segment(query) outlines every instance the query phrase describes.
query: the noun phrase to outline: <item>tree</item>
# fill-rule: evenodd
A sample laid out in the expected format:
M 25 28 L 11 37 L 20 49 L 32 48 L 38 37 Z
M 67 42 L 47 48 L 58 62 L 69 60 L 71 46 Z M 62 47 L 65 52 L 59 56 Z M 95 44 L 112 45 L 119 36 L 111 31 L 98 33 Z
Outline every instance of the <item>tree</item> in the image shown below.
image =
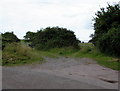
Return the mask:
M 71 46 L 75 48 L 78 48 L 78 44 L 79 42 L 76 38 L 76 36 L 75 36 L 73 31 L 68 30 L 65 28 L 54 27 L 50 28 L 52 27 L 48 27 L 44 29 L 42 29 L 36 33 L 32 41 L 31 40 L 31 45 L 35 47 L 36 48 L 42 50 L 40 49 L 44 49 L 47 50 L 45 49 L 55 48 L 59 48 L 69 46 Z
M 6 33 L 0 35 L 2 35 L 2 48 L 4 48 L 6 44 L 16 42 L 20 42 L 20 41 L 17 37 L 13 32 L 4 32 Z
M 116 5 L 109 5 L 105 8 L 101 8 L 101 10 L 96 13 L 96 17 L 94 19 L 95 23 L 94 24 L 94 28 L 95 32 L 93 36 L 92 34 L 92 40 L 89 41 L 92 42 L 93 42 L 98 49 L 103 52 L 110 55 L 114 55 L 116 56 L 120 55 L 120 52 L 118 51 L 120 47 L 120 36 L 119 38 L 120 34 L 120 7 L 117 3 Z
M 28 31 L 24 37 L 26 39 L 24 40 L 28 42 L 32 41 L 35 35 L 35 33 L 33 32 Z
M 113 55 L 116 56 L 120 56 L 120 49 L 119 51 L 120 45 L 120 26 L 117 28 L 112 28 L 107 32 L 109 33 L 104 34 L 97 42 L 97 46 L 100 50 L 101 51 L 107 54 Z

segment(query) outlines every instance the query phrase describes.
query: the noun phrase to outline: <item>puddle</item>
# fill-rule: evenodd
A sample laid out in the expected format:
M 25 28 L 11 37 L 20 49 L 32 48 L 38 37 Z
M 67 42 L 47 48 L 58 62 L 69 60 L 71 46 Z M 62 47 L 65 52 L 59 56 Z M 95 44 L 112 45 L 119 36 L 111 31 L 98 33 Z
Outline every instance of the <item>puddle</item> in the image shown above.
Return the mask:
M 101 80 L 111 83 L 118 83 L 118 81 L 111 80 L 102 78 L 98 78 Z

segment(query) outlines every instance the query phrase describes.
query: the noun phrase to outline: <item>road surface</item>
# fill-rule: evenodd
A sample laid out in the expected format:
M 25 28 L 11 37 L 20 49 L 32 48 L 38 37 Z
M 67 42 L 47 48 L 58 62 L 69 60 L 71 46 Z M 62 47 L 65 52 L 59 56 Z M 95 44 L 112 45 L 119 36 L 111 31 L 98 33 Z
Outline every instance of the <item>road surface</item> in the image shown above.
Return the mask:
M 4 67 L 2 68 L 3 82 L 2 80 L 3 84 L 2 85 L 3 89 L 117 89 L 118 87 L 118 80 L 117 78 L 118 72 L 98 65 L 96 62 L 90 59 L 84 58 L 80 59 L 66 58 L 44 58 L 46 59 L 46 63 L 40 64 L 33 64 L 21 66 L 11 67 Z

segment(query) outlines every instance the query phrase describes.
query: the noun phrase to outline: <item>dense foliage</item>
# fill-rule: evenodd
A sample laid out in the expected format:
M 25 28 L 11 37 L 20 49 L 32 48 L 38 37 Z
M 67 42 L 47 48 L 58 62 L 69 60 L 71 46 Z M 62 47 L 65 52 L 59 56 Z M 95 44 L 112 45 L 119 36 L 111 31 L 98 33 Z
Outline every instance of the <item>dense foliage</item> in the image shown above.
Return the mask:
M 94 24 L 94 28 L 95 32 L 94 35 L 91 36 L 94 37 L 90 41 L 94 43 L 95 47 L 96 45 L 98 49 L 103 52 L 107 54 L 116 56 L 120 56 L 120 50 L 119 52 L 120 44 L 120 6 L 118 5 L 107 5 L 109 6 L 105 8 L 101 8 L 101 10 L 96 13 L 96 18 L 94 18 L 95 23 Z
M 74 32 L 66 29 L 67 28 L 52 27 L 53 28 L 48 27 L 44 29 L 42 29 L 36 33 L 27 32 L 25 38 L 27 37 L 27 38 L 31 43 L 32 47 L 34 47 L 41 50 L 42 49 L 44 50 L 52 48 L 58 48 L 72 46 L 70 47 L 78 48 L 79 46 L 78 47 L 79 40 L 77 40 L 75 34 L 74 36 Z M 29 38 L 26 36 L 30 35 Z
M 33 32 L 28 31 L 24 37 L 26 42 L 28 42 L 32 41 L 35 35 L 35 33 Z
M 15 42 L 19 42 L 20 41 L 17 37 L 13 32 L 5 32 L 5 33 L 0 35 L 2 35 L 2 47 L 3 49 L 6 45 L 7 44 Z

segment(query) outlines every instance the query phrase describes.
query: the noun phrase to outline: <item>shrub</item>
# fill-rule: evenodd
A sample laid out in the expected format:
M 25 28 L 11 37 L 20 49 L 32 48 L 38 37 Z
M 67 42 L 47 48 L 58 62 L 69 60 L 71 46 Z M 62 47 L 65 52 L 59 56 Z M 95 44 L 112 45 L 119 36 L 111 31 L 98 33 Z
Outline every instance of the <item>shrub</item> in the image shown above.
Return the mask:
M 21 41 L 17 38 L 17 36 L 12 32 L 4 32 L 6 33 L 2 34 L 2 49 L 4 49 L 4 48 L 8 43 L 19 42 Z
M 94 19 L 95 23 L 94 24 L 94 28 L 95 32 L 93 36 L 92 34 L 93 39 L 92 37 L 92 41 L 91 39 L 90 42 L 94 43 L 94 44 L 100 51 L 109 55 L 120 56 L 120 50 L 119 52 L 120 44 L 120 7 L 117 3 L 116 5 L 107 5 L 109 6 L 105 8 L 101 8 L 101 10 L 96 13 L 96 17 Z
M 101 37 L 97 42 L 97 47 L 98 47 L 100 51 L 110 55 L 116 56 L 120 56 L 120 50 L 119 52 L 120 44 L 120 36 L 119 38 L 120 34 L 120 27 L 118 28 L 113 28 L 108 31 L 108 33 L 107 33 L 102 36 Z
M 80 41 L 76 39 L 76 36 L 75 36 L 73 31 L 67 30 L 66 28 L 52 27 L 53 28 L 48 27 L 44 29 L 39 31 L 35 34 L 34 33 L 34 38 L 32 38 L 31 43 L 31 45 L 35 47 L 36 49 L 43 50 L 47 50 L 53 48 L 58 48 L 67 47 L 71 46 L 75 48 L 79 48 L 78 44 L 79 44 Z

